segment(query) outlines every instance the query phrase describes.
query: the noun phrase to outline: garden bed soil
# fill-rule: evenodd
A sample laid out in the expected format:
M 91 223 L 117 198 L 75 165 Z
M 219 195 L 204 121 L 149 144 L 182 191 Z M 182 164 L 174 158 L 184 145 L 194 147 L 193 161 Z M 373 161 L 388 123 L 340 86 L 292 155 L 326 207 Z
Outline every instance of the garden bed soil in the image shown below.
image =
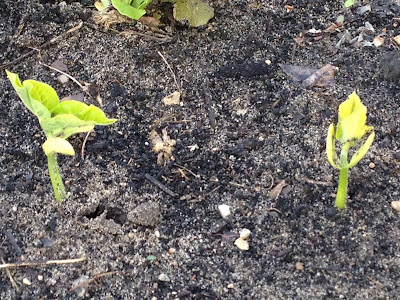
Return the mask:
M 11 267 L 0 271 L 0 299 L 397 299 L 400 292 L 400 215 L 391 206 L 391 202 L 400 200 L 399 177 L 400 157 L 398 57 L 396 45 L 391 39 L 399 34 L 399 4 L 394 1 L 371 1 L 371 10 L 363 13 L 357 10 L 362 4 L 343 10 L 343 1 L 208 1 L 215 10 L 215 17 L 205 26 L 196 29 L 174 21 L 169 3 L 155 5 L 152 9 L 162 14 L 162 25 L 154 30 L 138 22 L 111 25 L 108 30 L 94 23 L 92 1 L 5 1 L 0 3 L 0 65 L 13 62 L 6 67 L 24 79 L 33 79 L 48 83 L 63 97 L 82 94 L 85 103 L 97 105 L 119 121 L 111 126 L 99 127 L 88 136 L 82 157 L 83 134 L 69 139 L 78 153 L 73 157 L 59 156 L 59 162 L 70 197 L 62 203 L 55 202 L 47 172 L 47 161 L 40 147 L 45 139 L 37 120 L 21 103 L 2 69 L 0 104 L 0 255 L 4 263 L 75 259 L 84 258 L 82 262 Z M 333 208 L 338 172 L 328 164 L 325 152 L 325 140 L 329 125 L 337 121 L 337 108 L 355 89 L 368 109 L 368 124 L 375 127 L 376 138 L 365 158 L 350 171 L 348 206 L 340 212 Z M 338 68 L 335 84 L 325 87 L 305 86 L 295 82 L 279 67 L 280 63 L 319 69 L 328 63 Z M 159 165 L 149 137 L 153 129 L 160 133 L 165 127 L 170 138 L 176 140 L 172 161 Z M 67 72 L 82 84 L 90 84 L 87 95 L 75 82 L 59 83 L 57 72 L 47 67 L 59 59 L 69 68 Z M 244 227 L 251 231 L 248 251 L 241 250 L 233 244 Z M 180 106 L 166 106 L 161 99 L 181 89 Z M 231 215 L 224 220 L 217 209 L 222 203 L 230 206 Z M 340 15 L 344 16 L 344 26 L 324 33 Z M 379 48 L 371 43 L 377 35 L 385 40 Z M 347 31 L 349 36 L 338 43 Z

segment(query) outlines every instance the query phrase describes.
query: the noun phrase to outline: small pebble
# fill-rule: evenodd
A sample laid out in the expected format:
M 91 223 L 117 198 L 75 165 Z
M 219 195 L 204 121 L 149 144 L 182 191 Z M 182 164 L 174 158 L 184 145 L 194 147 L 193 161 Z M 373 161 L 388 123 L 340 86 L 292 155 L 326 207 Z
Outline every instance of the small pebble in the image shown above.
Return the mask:
M 32 284 L 30 280 L 26 278 L 25 279 L 24 277 L 22 282 L 26 285 L 30 286 Z
M 250 236 L 251 232 L 249 229 L 245 228 L 241 230 L 240 233 L 240 238 L 244 240 L 245 240 Z
M 396 211 L 400 213 L 400 201 L 392 201 L 391 204 L 392 208 L 396 210 Z
M 58 76 L 58 81 L 62 84 L 66 84 L 69 80 L 69 79 L 66 75 L 62 74 Z
M 38 275 L 37 278 L 40 282 L 41 281 L 43 280 L 43 276 L 42 275 Z
M 161 237 L 160 236 L 160 234 L 159 230 L 155 230 L 154 233 L 157 238 Z
M 369 163 L 369 168 L 372 169 L 376 168 L 375 167 L 375 164 L 372 162 Z
M 231 214 L 230 210 L 230 206 L 223 204 L 218 206 L 218 210 L 222 218 L 226 218 L 230 216 Z
M 169 282 L 170 280 L 170 278 L 165 273 L 161 273 L 158 277 L 158 280 L 164 282 Z
M 248 241 L 245 240 L 241 238 L 239 238 L 235 240 L 234 245 L 238 248 L 243 251 L 248 251 L 249 249 L 249 245 Z
M 176 249 L 174 248 L 169 248 L 168 253 L 171 254 L 175 254 L 176 253 Z
M 304 264 L 301 262 L 296 262 L 295 266 L 297 270 L 301 271 L 304 270 Z
M 227 285 L 228 290 L 229 289 L 233 289 L 234 288 L 234 284 L 232 283 L 231 283 Z

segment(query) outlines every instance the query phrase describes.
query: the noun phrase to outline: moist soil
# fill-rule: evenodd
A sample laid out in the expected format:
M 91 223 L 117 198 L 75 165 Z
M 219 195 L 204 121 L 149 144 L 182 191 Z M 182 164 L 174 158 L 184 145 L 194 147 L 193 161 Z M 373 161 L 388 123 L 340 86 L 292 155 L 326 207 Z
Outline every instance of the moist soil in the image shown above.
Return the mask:
M 369 10 L 359 11 L 369 0 L 344 10 L 342 1 L 264 1 L 224 0 L 210 1 L 216 16 L 206 25 L 196 29 L 174 21 L 170 3 L 154 3 L 148 11 L 162 14 L 160 27 L 152 28 L 137 22 L 100 25 L 94 23 L 92 1 L 68 2 L 28 0 L 18 1 L 6 0 L 0 3 L 0 63 L 24 79 L 35 79 L 52 85 L 61 98 L 69 96 L 100 107 L 118 122 L 110 126 L 97 128 L 85 139 L 85 133 L 69 138 L 77 153 L 74 157 L 58 156 L 59 162 L 69 196 L 62 204 L 55 201 L 47 171 L 47 162 L 40 145 L 46 140 L 37 120 L 21 103 L 2 69 L 0 104 L 0 239 L 2 263 L 30 262 L 84 258 L 82 262 L 11 267 L 0 271 L 0 299 L 398 299 L 400 292 L 400 216 L 390 203 L 399 200 L 400 142 L 399 62 L 398 47 L 393 38 L 399 34 L 399 3 L 395 1 L 371 1 Z M 350 173 L 348 206 L 340 211 L 333 208 L 339 172 L 328 164 L 325 152 L 325 140 L 329 125 L 337 121 L 338 107 L 355 89 L 368 109 L 368 124 L 375 127 L 375 141 L 366 156 Z M 333 85 L 323 87 L 303 85 L 293 81 L 278 64 L 285 64 L 318 69 L 329 63 L 338 68 Z M 164 127 L 170 139 L 176 140 L 171 160 L 159 165 L 149 137 L 153 129 L 161 135 Z M 46 67 L 61 60 L 86 92 L 75 81 L 59 82 L 60 73 Z M 248 251 L 240 250 L 234 243 L 243 227 L 251 231 Z M 182 92 L 179 106 L 166 106 L 161 99 L 178 90 Z M 344 16 L 344 26 L 326 32 L 340 14 Z M 217 206 L 224 204 L 230 207 L 231 216 L 222 218 Z M 372 43 L 375 36 L 383 37 L 384 44 L 378 48 Z M 69 33 L 65 33 L 82 22 L 82 26 Z

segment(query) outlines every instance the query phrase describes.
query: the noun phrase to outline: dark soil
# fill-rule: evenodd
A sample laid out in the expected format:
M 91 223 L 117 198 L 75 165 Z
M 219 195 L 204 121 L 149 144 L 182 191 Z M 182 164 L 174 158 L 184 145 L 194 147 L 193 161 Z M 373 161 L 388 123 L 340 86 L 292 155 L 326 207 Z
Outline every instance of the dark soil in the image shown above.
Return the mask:
M 371 1 L 371 11 L 357 14 L 358 5 L 343 11 L 343 1 L 263 1 L 225 0 L 207 1 L 215 8 L 215 16 L 206 27 L 192 28 L 172 21 L 170 4 L 153 6 L 163 14 L 163 25 L 153 31 L 139 23 L 112 25 L 109 31 L 94 23 L 92 1 L 72 1 L 6 0 L 0 3 L 0 64 L 6 64 L 84 21 L 82 27 L 7 67 L 24 79 L 35 79 L 52 85 L 61 97 L 82 93 L 81 87 L 71 81 L 62 85 L 57 79 L 58 73 L 45 67 L 60 59 L 68 66 L 68 73 L 79 81 L 97 85 L 102 102 L 85 94 L 85 102 L 101 106 L 109 116 L 120 120 L 110 127 L 99 127 L 88 137 L 83 158 L 80 153 L 85 135 L 78 135 L 70 139 L 77 152 L 75 157 L 58 157 L 70 197 L 62 203 L 55 202 L 47 172 L 47 161 L 41 149 L 44 137 L 37 120 L 22 104 L 2 70 L 0 104 L 0 253 L 4 262 L 88 258 L 80 263 L 9 268 L 10 274 L 18 285 L 18 291 L 13 287 L 5 269 L 1 269 L 0 299 L 400 299 L 400 214 L 391 208 L 391 201 L 400 200 L 400 122 L 398 55 L 392 38 L 399 33 L 399 1 Z M 336 122 L 338 105 L 355 89 L 369 110 L 368 123 L 375 128 L 376 138 L 366 157 L 351 170 L 348 207 L 341 211 L 334 210 L 334 202 L 338 172 L 329 165 L 325 152 L 325 138 L 330 123 Z M 329 63 L 339 68 L 335 85 L 323 88 L 313 87 L 305 88 L 291 80 L 278 66 L 279 62 L 318 69 Z M 152 129 L 160 132 L 164 127 L 177 143 L 173 154 L 175 159 L 164 166 L 157 165 L 157 154 L 152 151 L 149 135 Z M 161 99 L 177 90 L 171 73 L 158 51 L 166 58 L 182 87 L 182 106 L 165 106 Z M 242 228 L 250 228 L 249 251 L 241 251 L 233 244 Z M 316 37 L 306 34 L 310 29 L 325 30 L 343 13 L 344 27 Z M 232 214 L 227 220 L 222 219 L 217 208 L 220 204 L 229 204 Z M 363 32 L 364 41 L 349 42 L 359 35 L 368 21 L 376 32 Z M 271 189 L 284 179 L 286 185 L 275 198 L 270 195 Z M 376 47 L 370 43 L 378 34 L 386 40 L 384 46 Z M 125 30 L 133 30 L 146 35 L 120 35 Z M 351 35 L 338 47 L 334 47 L 347 31 Z M 168 189 L 161 189 L 148 178 L 155 179 Z

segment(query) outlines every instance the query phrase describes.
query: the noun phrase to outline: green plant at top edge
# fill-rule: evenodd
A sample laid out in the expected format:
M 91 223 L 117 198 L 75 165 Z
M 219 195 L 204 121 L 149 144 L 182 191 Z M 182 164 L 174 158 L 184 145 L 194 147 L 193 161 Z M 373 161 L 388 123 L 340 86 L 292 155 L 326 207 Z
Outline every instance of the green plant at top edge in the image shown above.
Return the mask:
M 142 16 L 146 14 L 145 8 L 150 4 L 152 0 L 103 0 L 95 2 L 95 6 L 99 11 L 111 5 L 115 7 L 119 12 L 121 14 L 129 17 L 138 21 Z
M 346 0 L 344 4 L 345 7 L 347 8 L 352 6 L 353 4 L 354 6 L 355 0 Z
M 365 155 L 372 144 L 375 134 L 371 126 L 366 125 L 367 113 L 367 109 L 362 103 L 355 91 L 345 101 L 339 105 L 339 117 L 336 129 L 336 135 L 334 123 L 330 125 L 326 141 L 326 151 L 328 160 L 333 167 L 339 170 L 339 182 L 335 205 L 339 209 L 343 209 L 346 205 L 348 181 L 348 170 L 359 162 Z M 348 157 L 349 151 L 351 147 L 359 147 L 352 156 L 349 163 Z M 341 147 L 340 155 L 338 156 L 335 149 L 335 140 L 338 141 Z M 365 135 L 371 132 L 365 142 L 363 142 Z
M 44 83 L 33 80 L 26 80 L 21 84 L 18 75 L 6 70 L 7 75 L 18 95 L 25 105 L 38 119 L 41 127 L 45 133 L 47 139 L 42 146 L 48 161 L 48 168 L 50 177 L 56 200 L 61 201 L 66 198 L 67 194 L 62 179 L 57 161 L 57 154 L 61 154 L 74 156 L 75 152 L 72 146 L 67 140 L 71 135 L 82 132 L 87 132 L 93 129 L 95 125 L 108 125 L 117 121 L 117 119 L 108 119 L 100 108 L 92 105 L 89 106 L 79 101 L 72 100 L 60 102 L 59 98 L 55 90 L 50 86 Z

